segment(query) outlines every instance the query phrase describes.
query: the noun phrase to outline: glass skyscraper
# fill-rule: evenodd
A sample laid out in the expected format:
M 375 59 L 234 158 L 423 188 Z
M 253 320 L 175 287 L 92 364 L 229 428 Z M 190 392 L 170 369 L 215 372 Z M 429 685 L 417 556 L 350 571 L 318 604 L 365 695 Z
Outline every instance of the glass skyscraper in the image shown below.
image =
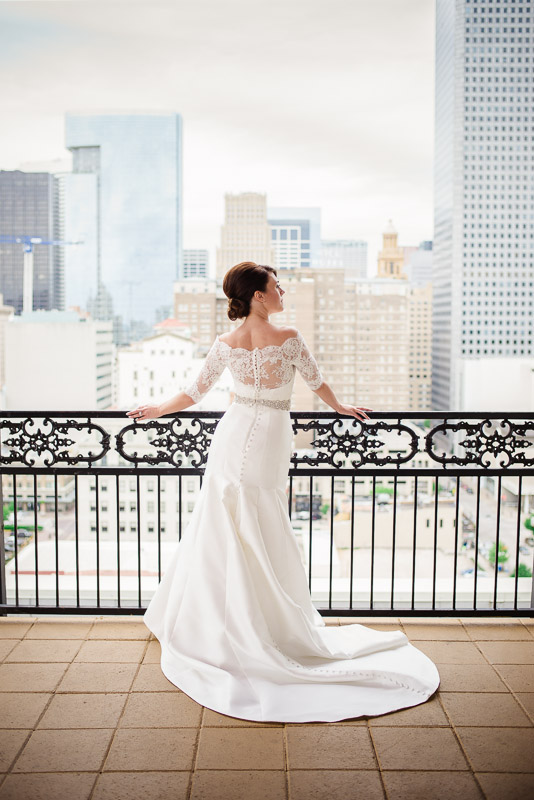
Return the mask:
M 453 408 L 458 398 L 459 361 L 463 358 L 524 357 L 532 354 L 534 315 L 534 118 L 532 1 L 522 0 L 436 0 L 436 59 L 433 290 L 433 408 L 441 410 Z
M 12 236 L 23 236 L 38 237 L 48 241 L 59 239 L 58 209 L 59 197 L 58 180 L 47 172 L 0 171 L 0 234 Z M 61 247 L 37 244 L 33 248 L 33 309 L 53 310 L 63 308 L 63 278 L 61 266 Z M 0 290 L 5 304 L 13 306 L 17 314 L 21 313 L 23 305 L 23 284 L 24 250 L 22 244 L 1 243 L 0 248 Z
M 154 324 L 158 307 L 172 304 L 173 282 L 181 276 L 182 262 L 182 121 L 180 114 L 66 114 L 66 147 L 73 153 L 73 173 L 64 177 L 64 226 L 66 239 L 84 240 L 84 245 L 65 252 L 65 277 L 66 305 L 78 305 L 89 309 L 101 320 L 119 316 L 124 325 L 133 329 Z

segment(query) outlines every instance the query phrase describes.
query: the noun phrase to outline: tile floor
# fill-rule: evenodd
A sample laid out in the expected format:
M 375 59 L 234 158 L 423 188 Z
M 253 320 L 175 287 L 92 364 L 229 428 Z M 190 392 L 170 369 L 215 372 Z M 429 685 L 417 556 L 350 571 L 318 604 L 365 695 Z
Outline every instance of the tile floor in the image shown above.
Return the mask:
M 159 669 L 159 647 L 139 617 L 7 617 L 0 618 L 0 800 L 255 800 L 448 800 L 452 799 L 529 800 L 534 796 L 534 619 L 353 618 L 327 619 L 330 624 L 356 622 L 385 630 L 400 629 L 438 665 L 442 684 L 432 699 L 421 705 L 378 717 L 358 718 L 338 723 L 289 724 L 249 722 L 223 716 L 199 705 L 167 681 Z

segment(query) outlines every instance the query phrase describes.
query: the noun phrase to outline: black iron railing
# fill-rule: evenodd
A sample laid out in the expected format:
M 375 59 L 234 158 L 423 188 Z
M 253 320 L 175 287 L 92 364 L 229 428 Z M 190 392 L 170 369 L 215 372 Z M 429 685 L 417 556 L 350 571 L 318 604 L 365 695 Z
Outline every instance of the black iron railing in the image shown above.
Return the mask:
M 288 506 L 315 604 L 324 615 L 534 615 L 534 414 L 515 413 L 391 412 L 373 415 L 366 423 L 331 413 L 291 412 L 295 448 L 288 477 Z M 141 423 L 132 422 L 121 412 L 0 412 L 0 472 L 4 511 L 3 544 L 0 548 L 0 613 L 142 613 L 164 571 L 165 563 L 185 531 L 201 484 L 211 438 L 222 412 L 187 412 Z

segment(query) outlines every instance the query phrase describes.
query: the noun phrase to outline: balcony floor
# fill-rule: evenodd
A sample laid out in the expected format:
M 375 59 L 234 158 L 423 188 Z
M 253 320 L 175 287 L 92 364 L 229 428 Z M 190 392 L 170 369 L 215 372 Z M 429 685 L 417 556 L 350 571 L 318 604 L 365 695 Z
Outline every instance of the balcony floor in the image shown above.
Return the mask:
M 139 617 L 56 617 L 0 616 L 0 799 L 59 800 L 167 800 L 259 800 L 353 800 L 438 800 L 488 798 L 492 800 L 527 800 L 534 796 L 534 619 L 362 618 L 325 619 L 330 624 L 357 622 L 385 630 L 400 629 L 438 665 L 442 683 L 434 698 L 421 705 L 378 717 L 362 718 L 336 723 L 253 723 L 224 716 L 200 706 L 166 680 L 159 669 L 159 645 Z

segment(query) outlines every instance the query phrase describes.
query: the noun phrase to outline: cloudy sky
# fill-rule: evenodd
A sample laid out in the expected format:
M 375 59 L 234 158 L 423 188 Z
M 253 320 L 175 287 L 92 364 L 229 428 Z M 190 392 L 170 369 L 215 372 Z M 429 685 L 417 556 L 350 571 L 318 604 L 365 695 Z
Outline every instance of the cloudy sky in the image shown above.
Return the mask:
M 269 205 L 317 206 L 322 209 L 322 238 L 363 238 L 369 242 L 370 274 L 374 274 L 381 233 L 388 219 L 393 218 L 401 244 L 416 244 L 432 236 L 432 173 L 434 105 L 434 0 L 104 0 L 0 0 L 0 98 L 1 102 L 0 169 L 15 169 L 25 162 L 64 158 L 64 112 L 171 111 L 182 113 L 184 125 L 184 230 L 186 247 L 207 247 L 214 256 L 223 217 L 225 192 L 257 191 L 267 193 Z

